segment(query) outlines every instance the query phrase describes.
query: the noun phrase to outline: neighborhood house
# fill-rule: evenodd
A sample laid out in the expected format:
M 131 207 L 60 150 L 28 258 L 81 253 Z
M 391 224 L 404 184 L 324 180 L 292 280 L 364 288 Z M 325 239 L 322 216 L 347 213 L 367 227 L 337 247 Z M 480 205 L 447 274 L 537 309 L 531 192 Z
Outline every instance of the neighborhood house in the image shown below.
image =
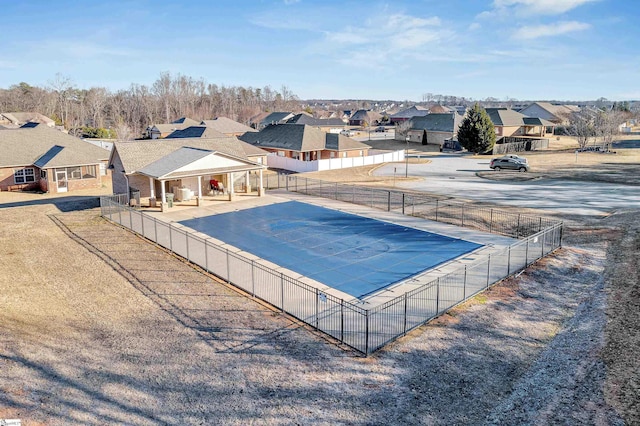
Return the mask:
M 106 168 L 106 162 L 109 156 L 109 151 L 87 143 L 75 137 L 46 126 L 38 126 L 4 130 L 0 131 L 0 191 L 24 190 L 57 193 L 68 192 L 88 188 L 100 188 L 111 180 Z

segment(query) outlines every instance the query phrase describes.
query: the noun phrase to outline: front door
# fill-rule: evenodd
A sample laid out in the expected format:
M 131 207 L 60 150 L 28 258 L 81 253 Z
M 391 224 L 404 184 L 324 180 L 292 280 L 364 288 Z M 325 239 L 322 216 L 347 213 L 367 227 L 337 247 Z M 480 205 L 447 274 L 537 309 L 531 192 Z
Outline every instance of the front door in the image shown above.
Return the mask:
M 67 177 L 66 170 L 62 170 L 64 171 L 56 171 L 57 191 L 57 192 L 61 193 L 62 192 L 67 192 L 68 187 L 67 186 Z

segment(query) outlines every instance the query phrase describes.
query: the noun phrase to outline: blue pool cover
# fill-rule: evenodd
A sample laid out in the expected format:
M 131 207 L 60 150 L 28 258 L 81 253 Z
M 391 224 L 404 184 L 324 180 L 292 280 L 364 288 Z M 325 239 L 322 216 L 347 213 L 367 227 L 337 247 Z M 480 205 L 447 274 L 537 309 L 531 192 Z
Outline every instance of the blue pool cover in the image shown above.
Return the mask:
M 481 247 L 481 245 L 467 241 L 295 201 L 288 201 L 249 209 L 186 220 L 179 223 L 257 256 L 359 298 Z

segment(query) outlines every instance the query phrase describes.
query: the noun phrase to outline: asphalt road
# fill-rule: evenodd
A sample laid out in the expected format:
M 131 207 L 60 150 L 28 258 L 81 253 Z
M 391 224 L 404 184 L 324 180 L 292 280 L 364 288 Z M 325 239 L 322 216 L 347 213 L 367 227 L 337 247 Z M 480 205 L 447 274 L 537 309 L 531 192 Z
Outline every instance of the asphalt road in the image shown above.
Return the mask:
M 547 179 L 539 179 L 518 182 L 510 181 L 493 181 L 476 176 L 476 172 L 489 170 L 489 161 L 485 159 L 480 160 L 467 156 L 456 154 L 445 154 L 431 157 L 432 162 L 427 164 L 408 164 L 408 177 L 418 177 L 422 179 L 404 182 L 398 181 L 395 186 L 402 188 L 425 191 L 465 199 L 547 210 L 569 214 L 584 215 L 604 215 L 619 209 L 640 208 L 640 189 L 636 186 L 605 183 Z M 397 177 L 405 176 L 405 164 L 394 163 L 385 165 L 374 172 L 376 176 L 393 176 L 395 170 Z M 519 173 L 509 171 L 495 173 Z

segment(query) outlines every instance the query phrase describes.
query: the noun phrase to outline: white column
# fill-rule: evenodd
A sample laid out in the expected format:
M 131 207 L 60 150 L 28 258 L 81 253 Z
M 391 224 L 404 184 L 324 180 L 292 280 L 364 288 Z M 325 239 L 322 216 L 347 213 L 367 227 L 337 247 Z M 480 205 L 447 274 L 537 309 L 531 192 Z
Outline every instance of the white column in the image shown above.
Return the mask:
M 197 183 L 198 187 L 196 201 L 196 205 L 199 206 L 201 205 L 202 197 L 202 177 L 199 175 L 197 178 Z
M 233 173 L 229 173 L 227 174 L 228 180 L 228 197 L 229 201 L 232 201 L 234 194 L 234 178 Z
M 263 169 L 260 169 L 259 172 L 259 181 L 258 194 L 259 196 L 263 196 L 264 195 L 263 180 Z
M 246 189 L 246 193 L 249 194 L 251 191 L 250 174 L 249 170 L 245 172 Z
M 155 192 L 154 183 L 154 179 L 150 177 L 149 176 L 150 194 L 150 198 L 155 198 Z
M 161 185 L 161 198 L 160 202 L 163 203 L 160 205 L 164 205 L 165 202 L 166 204 L 165 184 L 165 181 L 162 180 L 160 181 Z

